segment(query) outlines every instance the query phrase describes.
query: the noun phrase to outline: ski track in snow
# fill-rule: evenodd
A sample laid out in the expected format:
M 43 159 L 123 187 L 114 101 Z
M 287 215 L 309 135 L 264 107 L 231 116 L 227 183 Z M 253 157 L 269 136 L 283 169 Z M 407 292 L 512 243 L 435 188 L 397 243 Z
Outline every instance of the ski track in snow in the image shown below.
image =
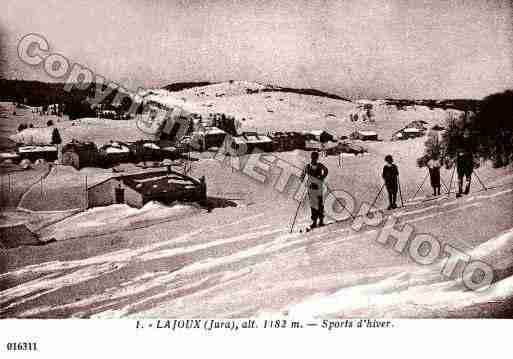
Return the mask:
M 462 283 L 461 279 L 441 281 L 438 274 L 441 269 L 440 266 L 434 266 L 431 272 L 432 276 L 426 276 L 426 270 L 420 269 L 409 274 L 397 275 L 375 283 L 344 288 L 332 294 L 324 293 L 319 293 L 299 303 L 283 308 L 280 312 L 288 312 L 291 316 L 299 318 L 314 318 L 333 315 L 352 316 L 364 311 L 373 313 L 372 316 L 385 317 L 395 317 L 415 313 L 422 307 L 429 308 L 438 307 L 448 311 L 455 310 L 478 303 L 497 301 L 505 299 L 513 293 L 513 277 L 508 277 L 495 283 L 488 289 L 484 291 L 474 291 L 466 290 Z M 472 258 L 480 258 L 511 244 L 513 240 L 513 227 L 510 230 L 482 244 L 470 253 Z
M 310 258 L 302 256 L 306 251 L 317 251 L 319 255 L 328 254 L 341 243 L 361 239 L 376 238 L 377 228 L 355 233 L 348 227 L 324 227 L 323 232 L 307 234 L 289 233 L 286 226 L 277 229 L 273 223 L 261 224 L 256 220 L 264 218 L 263 213 L 217 226 L 207 226 L 176 237 L 133 248 L 128 248 L 78 260 L 54 261 L 28 266 L 0 275 L 0 280 L 21 279 L 19 284 L 0 292 L 0 314 L 60 290 L 95 280 L 137 264 L 203 253 L 193 261 L 173 271 L 144 271 L 121 283 L 115 283 L 102 292 L 66 304 L 34 306 L 17 312 L 19 317 L 35 316 L 54 311 L 66 311 L 77 317 L 123 317 L 141 312 L 154 313 L 147 307 L 163 301 L 178 313 L 194 314 L 202 311 L 186 305 L 188 301 L 198 300 L 209 293 L 216 293 L 212 301 L 220 307 L 228 294 L 219 294 L 220 287 L 232 285 L 239 287 L 246 283 L 251 286 L 251 281 L 260 275 L 253 273 L 258 269 L 267 269 L 274 276 L 281 272 L 272 271 L 277 264 L 272 259 L 279 254 L 285 270 L 304 264 L 309 265 Z M 440 264 L 429 267 L 412 266 L 410 274 L 397 274 L 398 268 L 383 269 L 389 276 L 377 282 L 347 287 L 331 293 L 319 292 L 294 304 L 290 303 L 274 311 L 246 305 L 223 310 L 225 315 L 250 310 L 258 314 L 285 313 L 298 317 L 316 317 L 328 315 L 356 315 L 369 312 L 379 316 L 406 315 L 419 308 L 436 306 L 453 309 L 457 302 L 462 306 L 485 300 L 494 300 L 513 293 L 513 279 L 508 277 L 494 284 L 490 290 L 483 293 L 464 291 L 461 282 L 440 279 Z M 480 194 L 412 210 L 404 209 L 390 215 L 397 218 L 412 216 L 404 223 L 413 223 L 478 206 L 484 201 L 510 194 L 513 188 L 489 194 Z M 344 273 L 335 275 L 323 274 L 310 279 L 288 281 L 277 276 L 276 283 L 271 283 L 268 290 L 282 291 L 289 287 L 296 288 L 317 281 L 327 286 L 332 285 L 343 276 L 347 279 L 352 274 Z M 478 246 L 471 251 L 472 258 L 483 258 L 513 243 L 513 228 Z M 228 227 L 236 227 L 246 223 L 254 224 L 241 233 L 225 237 L 222 230 Z M 233 302 L 243 301 L 250 294 L 240 288 L 234 293 L 229 291 Z M 509 252 L 498 261 L 504 267 L 510 266 Z M 198 235 L 209 231 L 209 240 L 197 241 Z M 239 264 L 248 260 L 250 266 Z M 27 276 L 33 278 L 22 281 Z M 124 303 L 119 309 L 118 303 Z

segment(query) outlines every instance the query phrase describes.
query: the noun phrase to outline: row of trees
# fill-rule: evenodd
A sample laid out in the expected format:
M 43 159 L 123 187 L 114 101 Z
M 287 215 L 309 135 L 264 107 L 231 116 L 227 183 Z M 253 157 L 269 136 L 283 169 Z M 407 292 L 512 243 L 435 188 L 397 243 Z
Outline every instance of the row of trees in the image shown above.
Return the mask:
M 485 98 L 481 104 L 478 114 L 469 124 L 469 129 L 475 139 L 476 150 L 480 157 L 493 160 L 496 167 L 501 167 L 513 163 L 513 90 L 509 90 L 504 92 L 491 95 Z
M 20 104 L 31 106 L 43 106 L 43 110 L 47 109 L 48 105 L 57 104 L 63 108 L 63 113 L 69 116 L 72 120 L 83 117 L 94 117 L 96 113 L 87 99 L 95 97 L 96 86 L 93 82 L 83 89 L 78 88 L 74 88 L 69 91 L 65 91 L 66 84 L 62 83 L 47 83 L 36 81 L 29 81 L 0 79 L 0 99 Z M 118 95 L 118 89 L 115 89 L 102 99 L 101 103 L 107 109 L 111 108 L 113 102 Z M 132 106 L 132 102 L 128 97 L 123 96 L 118 109 L 121 112 L 128 110 Z
M 22 123 L 18 125 L 17 131 L 20 132 L 28 128 L 34 128 L 33 124 L 29 124 L 27 125 L 26 123 Z M 50 127 L 54 125 L 54 124 L 52 120 L 50 120 L 46 122 L 47 127 Z
M 468 112 L 462 119 L 450 115 L 447 125 L 447 129 L 441 138 L 434 131 L 429 135 L 425 145 L 425 154 L 416 162 L 420 167 L 425 166 L 427 160 L 433 156 L 439 156 L 443 158 L 447 166 L 451 165 L 458 151 L 464 150 L 472 152 L 476 158 L 493 161 L 494 167 L 502 167 L 513 163 L 513 90 L 508 90 L 503 92 L 490 95 L 482 100 L 475 114 Z

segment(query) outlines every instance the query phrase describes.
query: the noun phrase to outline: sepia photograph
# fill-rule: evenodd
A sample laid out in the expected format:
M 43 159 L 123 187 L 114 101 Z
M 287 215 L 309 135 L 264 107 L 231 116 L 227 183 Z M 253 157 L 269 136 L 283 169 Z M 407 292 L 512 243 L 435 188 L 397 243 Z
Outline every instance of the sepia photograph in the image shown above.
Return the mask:
M 513 319 L 513 2 L 506 0 L 310 0 L 106 0 L 3 0 L 0 13 L 0 321 L 54 319 L 99 325 L 106 319 L 124 319 L 132 331 L 150 328 L 215 331 L 249 329 L 315 331 L 362 327 L 385 332 L 406 320 L 437 319 L 435 328 L 458 318 L 459 328 L 476 319 Z M 0 330 L 2 351 L 35 351 L 42 343 L 4 336 Z

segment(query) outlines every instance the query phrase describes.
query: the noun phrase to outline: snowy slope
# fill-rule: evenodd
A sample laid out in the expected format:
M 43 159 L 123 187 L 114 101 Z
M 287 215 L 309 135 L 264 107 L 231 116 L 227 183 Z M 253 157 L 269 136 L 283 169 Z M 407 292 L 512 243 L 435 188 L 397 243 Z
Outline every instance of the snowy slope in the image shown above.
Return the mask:
M 340 135 L 346 135 L 357 129 L 377 131 L 382 139 L 388 140 L 393 133 L 413 121 L 418 120 L 426 121 L 429 127 L 438 124 L 443 125 L 450 116 L 462 116 L 461 111 L 454 110 L 430 109 L 425 106 L 409 106 L 399 110 L 396 105 L 390 104 L 383 100 L 361 100 L 353 102 L 341 99 L 284 91 L 278 87 L 243 81 L 232 81 L 197 87 L 176 92 L 168 92 L 168 97 L 183 100 L 187 103 L 195 106 L 204 115 L 211 113 L 223 113 L 241 119 L 243 130 L 256 130 L 262 132 L 278 130 L 301 130 L 324 129 L 330 130 Z M 365 115 L 364 105 L 372 105 L 370 121 Z M 358 113 L 359 120 L 351 121 L 350 116 Z M 166 90 L 159 90 L 162 96 Z
M 459 201 L 453 197 L 422 203 L 420 198 L 392 214 L 403 223 L 410 223 L 420 232 L 434 233 L 443 243 L 448 243 L 493 266 L 497 273 L 496 282 L 487 292 L 472 292 L 463 287 L 460 280 L 443 277 L 440 273 L 442 259 L 429 266 L 417 265 L 406 255 L 399 255 L 390 248 L 376 242 L 376 229 L 366 229 L 356 232 L 346 223 L 335 224 L 307 234 L 289 233 L 290 213 L 251 207 L 222 209 L 214 216 L 206 214 L 138 229 L 53 243 L 40 253 L 36 263 L 25 255 L 18 263 L 7 263 L 8 269 L 0 278 L 7 288 L 0 292 L 1 316 L 32 317 L 223 317 L 286 315 L 294 317 L 379 317 L 386 316 L 399 317 L 476 316 L 475 306 L 501 303 L 513 297 L 512 279 L 508 276 L 513 267 L 509 249 L 513 240 L 513 186 L 509 182 L 488 191 L 477 191 Z M 307 220 L 302 214 L 297 226 L 304 226 Z
M 191 205 L 176 204 L 171 207 L 165 206 L 157 202 L 149 202 L 140 209 L 134 208 L 124 204 L 116 204 L 104 207 L 98 207 L 90 209 L 70 217 L 53 225 L 47 227 L 39 233 L 43 240 L 51 238 L 58 240 L 67 239 L 75 237 L 82 237 L 96 233 L 114 232 L 131 228 L 142 226 L 161 221 L 171 221 L 189 216 L 202 211 L 195 206 Z

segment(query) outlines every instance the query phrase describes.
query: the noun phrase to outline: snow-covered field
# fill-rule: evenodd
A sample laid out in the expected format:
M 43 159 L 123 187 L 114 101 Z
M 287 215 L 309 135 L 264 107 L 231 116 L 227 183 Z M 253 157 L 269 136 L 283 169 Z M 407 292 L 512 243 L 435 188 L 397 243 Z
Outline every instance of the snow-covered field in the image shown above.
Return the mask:
M 8 260 L 7 269 L 0 277 L 6 289 L 1 292 L 2 316 L 33 317 L 222 317 L 285 315 L 304 318 L 341 316 L 346 317 L 397 317 L 478 316 L 483 314 L 474 309 L 476 305 L 497 306 L 511 298 L 513 288 L 509 274 L 513 267 L 510 250 L 513 239 L 513 186 L 507 185 L 458 200 L 453 198 L 422 204 L 412 204 L 392 214 L 403 223 L 410 223 L 420 232 L 432 233 L 443 243 L 448 243 L 493 266 L 496 272 L 496 282 L 488 291 L 474 292 L 466 289 L 458 278 L 446 278 L 441 274 L 444 258 L 428 266 L 417 265 L 405 254 L 399 255 L 389 246 L 384 246 L 376 241 L 377 229 L 367 229 L 357 232 L 346 223 L 331 225 L 311 233 L 289 233 L 290 214 L 277 208 L 273 211 L 254 210 L 250 207 L 225 209 L 216 215 L 201 213 L 196 216 L 133 230 L 122 230 L 99 236 L 93 235 L 54 243 L 38 249 L 37 257 L 26 255 L 33 250 L 21 247 L 13 252 L 18 260 Z M 303 215 L 297 224 L 303 227 L 307 220 Z M 108 221 L 123 220 L 124 213 Z
M 513 238 L 513 175 L 510 168 L 495 170 L 485 163 L 477 172 L 490 189 L 484 192 L 474 176 L 471 195 L 458 200 L 451 196 L 432 199 L 428 182 L 415 198 L 411 198 L 426 174 L 426 170 L 417 168 L 415 161 L 422 153 L 424 138 L 406 141 L 365 143 L 370 152 L 364 156 L 344 156 L 340 167 L 337 157 L 320 158 L 330 169 L 328 184 L 331 189 L 348 191 L 358 203 L 372 202 L 381 185 L 381 170 L 385 154 L 392 154 L 399 166 L 402 192 L 406 206 L 391 213 L 399 222 L 413 224 L 417 233 L 428 233 L 470 255 L 473 260 L 483 260 L 494 268 L 495 283 L 489 290 L 478 293 L 467 289 L 458 278 L 446 278 L 440 273 L 446 258 L 440 258 L 431 265 L 418 265 L 406 253 L 400 254 L 376 241 L 379 230 L 367 226 L 356 232 L 348 222 L 336 223 L 310 233 L 290 232 L 291 221 L 298 204 L 288 192 L 277 192 L 273 185 L 280 173 L 275 167 L 264 184 L 225 166 L 208 154 L 197 155 L 201 160 L 191 162 L 191 176 L 206 176 L 209 197 L 234 203 L 238 207 L 226 206 L 209 212 L 190 205 L 164 206 L 153 202 L 138 210 L 119 204 L 78 213 L 69 210 L 82 206 L 79 184 L 87 177 L 90 185 L 112 174 L 102 170 L 92 169 L 75 170 L 58 165 L 44 179 L 46 201 L 41 201 L 41 188 L 27 180 L 19 206 L 26 211 L 36 203 L 59 201 L 58 193 L 69 194 L 65 212 L 44 215 L 14 211 L 1 216 L 4 222 L 26 221 L 43 239 L 56 238 L 55 242 L 43 246 L 14 248 L 0 251 L 0 317 L 235 317 L 281 315 L 297 317 L 452 317 L 511 316 L 508 306 L 513 299 L 511 249 Z M 281 92 L 246 93 L 260 89 L 258 84 L 235 82 L 188 90 L 172 94 L 212 112 L 222 111 L 244 119 L 242 128 L 263 130 L 327 128 L 344 135 L 355 129 L 375 129 L 384 138 L 413 120 L 423 119 L 430 125 L 443 122 L 450 112 L 419 107 L 397 110 L 378 102 L 374 105 L 375 123 L 352 123 L 347 116 L 358 109 L 359 103 Z M 60 121 L 63 137 L 90 136 L 100 140 L 137 138 L 140 134 L 129 121 L 99 121 L 86 119 L 74 126 Z M 308 160 L 308 152 L 294 151 L 272 155 L 299 167 Z M 301 206 L 295 228 L 304 228 L 309 221 L 309 209 Z M 449 187 L 451 171 L 442 170 L 442 178 Z M 386 205 L 382 195 L 375 204 L 380 208 Z
M 142 139 L 151 139 L 151 137 L 138 130 L 136 120 L 119 121 L 106 119 L 90 118 L 82 118 L 74 121 L 70 121 L 67 116 L 60 117 L 52 115 L 48 115 L 40 116 L 31 112 L 30 109 L 18 109 L 15 117 L 11 113 L 7 113 L 7 117 L 0 119 L 0 147 L 5 146 L 5 139 L 11 136 L 16 136 L 19 124 L 33 125 L 35 133 L 40 128 L 42 133 L 47 132 L 47 121 L 52 121 L 54 125 L 53 127 L 58 128 L 64 144 L 74 139 L 81 141 L 93 141 L 99 146 L 109 143 L 110 140 L 129 141 L 134 141 Z M 0 102 L 0 108 L 12 108 L 10 104 L 4 102 Z M 45 137 L 41 135 L 35 137 Z

